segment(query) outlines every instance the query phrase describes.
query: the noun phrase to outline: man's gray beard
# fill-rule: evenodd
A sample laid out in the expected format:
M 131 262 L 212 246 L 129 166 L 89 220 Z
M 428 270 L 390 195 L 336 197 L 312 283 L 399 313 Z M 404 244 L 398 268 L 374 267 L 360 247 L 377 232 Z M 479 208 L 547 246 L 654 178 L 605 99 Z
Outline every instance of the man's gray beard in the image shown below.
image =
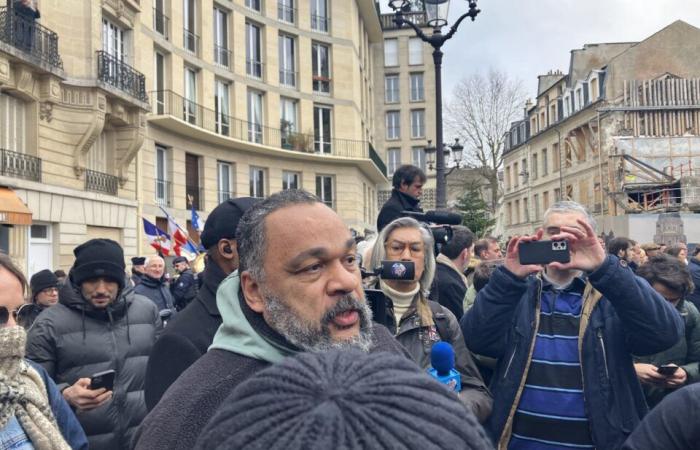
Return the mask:
M 266 308 L 265 318 L 269 325 L 294 345 L 308 352 L 321 352 L 336 349 L 353 348 L 368 352 L 373 345 L 372 332 L 373 325 L 371 309 L 366 302 L 361 301 L 351 294 L 345 295 L 324 315 L 319 324 L 308 322 L 301 318 L 277 296 L 270 293 L 264 293 Z M 337 315 L 352 310 L 357 311 L 359 315 L 360 327 L 358 335 L 346 340 L 337 341 L 332 338 L 329 325 Z

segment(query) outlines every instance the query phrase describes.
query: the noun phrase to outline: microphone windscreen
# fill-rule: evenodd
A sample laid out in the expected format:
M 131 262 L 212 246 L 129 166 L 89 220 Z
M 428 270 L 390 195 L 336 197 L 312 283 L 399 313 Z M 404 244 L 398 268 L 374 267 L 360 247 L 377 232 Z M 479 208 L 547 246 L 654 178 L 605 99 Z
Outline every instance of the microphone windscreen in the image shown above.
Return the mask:
M 453 348 L 448 342 L 440 341 L 433 345 L 431 352 L 431 366 L 437 371 L 439 376 L 446 376 L 454 368 L 455 362 L 455 357 Z
M 430 222 L 443 225 L 460 225 L 462 222 L 462 216 L 458 214 L 444 211 L 427 211 L 425 214 L 427 221 Z

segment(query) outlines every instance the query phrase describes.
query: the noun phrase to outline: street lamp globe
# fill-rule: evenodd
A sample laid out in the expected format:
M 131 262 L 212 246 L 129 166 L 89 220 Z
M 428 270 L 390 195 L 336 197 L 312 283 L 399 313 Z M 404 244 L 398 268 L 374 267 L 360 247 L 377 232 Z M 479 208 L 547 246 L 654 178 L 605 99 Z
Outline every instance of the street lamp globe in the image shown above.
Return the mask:
M 459 164 L 462 160 L 463 147 L 459 142 L 459 138 L 455 138 L 455 143 L 451 146 L 454 158 L 458 163 Z
M 427 20 L 427 24 L 435 28 L 440 28 L 447 25 L 450 0 L 424 0 L 424 3 Z

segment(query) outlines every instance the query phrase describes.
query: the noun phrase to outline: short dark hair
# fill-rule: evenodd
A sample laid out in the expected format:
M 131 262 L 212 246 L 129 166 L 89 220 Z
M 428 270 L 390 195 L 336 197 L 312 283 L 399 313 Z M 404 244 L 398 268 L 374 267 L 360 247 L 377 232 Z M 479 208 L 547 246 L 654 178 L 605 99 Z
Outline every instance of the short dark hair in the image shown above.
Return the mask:
M 477 293 L 484 287 L 487 285 L 497 265 L 493 262 L 481 262 L 475 267 L 473 277 L 473 284 L 475 289 Z
M 21 270 L 12 260 L 7 254 L 0 252 L 0 266 L 9 272 L 17 278 L 21 285 L 23 295 L 26 294 L 27 284 L 27 280 L 25 276 Z
M 660 254 L 652 257 L 644 264 L 638 268 L 636 274 L 648 281 L 650 285 L 657 283 L 662 284 L 671 290 L 680 293 L 684 297 L 693 292 L 694 285 L 691 274 L 686 265 L 677 258 L 667 254 Z
M 608 242 L 607 247 L 608 253 L 617 256 L 620 251 L 627 251 L 629 248 L 634 246 L 631 240 L 625 237 L 617 237 Z
M 54 275 L 59 278 L 64 277 L 68 276 L 67 275 L 65 271 L 61 269 L 56 269 L 58 270 L 54 271 Z
M 464 226 L 452 226 L 453 234 L 449 242 L 441 247 L 440 253 L 451 259 L 456 259 L 464 249 L 470 248 L 474 241 L 474 235 L 468 227 Z
M 681 251 L 685 249 L 683 246 L 678 245 L 674 245 L 666 248 L 664 252 L 665 254 L 670 255 L 674 257 L 678 257 Z
M 475 244 L 474 253 L 476 257 L 480 257 L 481 252 L 488 251 L 489 246 L 493 243 L 498 243 L 497 239 L 491 236 L 489 236 L 478 240 Z
M 417 177 L 423 184 L 427 179 L 426 175 L 423 170 L 418 167 L 411 165 L 402 165 L 395 171 L 392 180 L 392 184 L 395 189 L 399 189 L 404 184 L 411 185 Z

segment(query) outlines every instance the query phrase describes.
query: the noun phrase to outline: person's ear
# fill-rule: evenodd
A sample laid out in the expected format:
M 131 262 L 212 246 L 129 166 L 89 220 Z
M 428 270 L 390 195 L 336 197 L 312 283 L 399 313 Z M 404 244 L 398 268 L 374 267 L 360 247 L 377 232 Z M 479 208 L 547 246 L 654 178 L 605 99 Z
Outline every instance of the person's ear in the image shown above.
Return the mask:
M 221 239 L 217 245 L 218 249 L 218 253 L 223 257 L 227 259 L 235 259 L 237 252 L 235 246 L 235 241 L 233 243 L 226 239 Z
M 243 271 L 240 275 L 241 286 L 245 300 L 248 306 L 254 311 L 261 314 L 264 312 L 264 296 L 263 296 L 260 284 L 252 278 L 249 271 Z

